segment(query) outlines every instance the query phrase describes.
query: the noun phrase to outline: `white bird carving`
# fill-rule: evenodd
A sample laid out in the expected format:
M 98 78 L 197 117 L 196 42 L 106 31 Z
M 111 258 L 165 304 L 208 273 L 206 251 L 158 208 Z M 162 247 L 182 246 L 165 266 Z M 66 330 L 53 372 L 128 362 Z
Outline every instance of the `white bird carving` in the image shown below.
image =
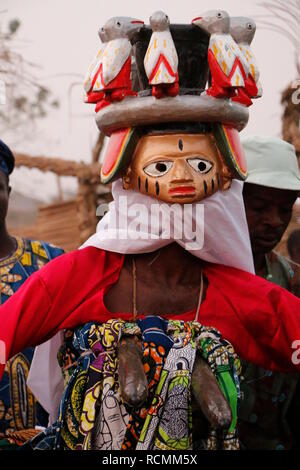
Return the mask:
M 90 103 L 94 103 L 100 100 L 103 96 L 103 92 L 100 97 L 99 93 L 101 89 L 100 79 L 97 80 L 98 74 L 102 61 L 103 55 L 106 45 L 107 39 L 105 31 L 103 27 L 99 29 L 99 36 L 102 43 L 96 55 L 90 65 L 86 74 L 84 82 L 84 89 L 87 95 L 85 102 Z
M 211 85 L 206 93 L 215 97 L 233 97 L 242 92 L 246 85 L 245 80 L 248 74 L 248 65 L 238 46 L 229 33 L 230 29 L 230 18 L 228 12 L 221 10 L 211 10 L 196 18 L 192 22 L 210 35 L 210 39 L 208 53 L 208 60 L 212 78 Z M 245 92 L 245 104 L 248 105 L 252 103 L 248 96 Z
M 178 74 L 178 57 L 174 42 L 169 28 L 170 22 L 169 18 L 163 11 L 156 11 L 150 18 L 150 25 L 153 31 L 147 51 L 144 60 L 144 66 L 149 82 L 152 87 L 152 93 L 156 98 L 160 98 L 164 96 L 175 96 L 179 93 Z
M 230 20 L 230 32 L 233 38 L 238 45 L 244 57 L 248 64 L 249 72 L 249 84 L 248 89 L 250 92 L 250 98 L 258 98 L 262 96 L 262 87 L 259 78 L 260 74 L 256 59 L 250 46 L 252 42 L 255 35 L 256 29 L 256 24 L 254 20 L 250 18 L 244 17 L 232 17 Z
M 91 69 L 93 93 L 98 93 L 99 98 L 97 101 L 96 112 L 100 110 L 101 108 L 110 104 L 114 101 L 121 101 L 125 96 L 137 94 L 131 90 L 131 61 L 132 47 L 130 41 L 131 34 L 142 27 L 145 22 L 129 17 L 113 17 L 106 22 L 100 32 L 105 41 L 104 48 L 100 49 L 98 58 L 91 65 Z

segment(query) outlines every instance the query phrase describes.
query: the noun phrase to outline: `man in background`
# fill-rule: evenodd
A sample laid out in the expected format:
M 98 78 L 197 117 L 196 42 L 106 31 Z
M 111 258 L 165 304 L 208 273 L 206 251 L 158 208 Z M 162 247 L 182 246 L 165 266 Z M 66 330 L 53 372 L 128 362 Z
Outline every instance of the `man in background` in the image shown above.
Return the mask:
M 245 184 L 243 193 L 247 219 L 249 229 L 256 274 L 261 276 L 289 290 L 294 293 L 299 281 L 291 264 L 286 258 L 273 251 L 276 246 L 280 241 L 291 219 L 294 204 L 300 191 L 300 174 L 294 147 L 286 142 L 276 138 L 255 137 L 247 139 L 243 142 L 249 169 L 248 177 Z
M 291 219 L 294 204 L 300 190 L 300 174 L 296 154 L 293 146 L 277 138 L 265 137 L 254 137 L 243 140 L 248 166 L 248 177 L 244 185 L 243 194 L 256 274 L 285 288 L 296 295 L 300 296 L 300 268 L 273 250 L 280 241 Z M 300 395 L 295 393 L 297 386 L 298 376 L 269 372 L 251 364 L 245 364 L 244 371 L 245 380 L 240 384 L 245 398 L 241 401 L 240 418 L 240 425 L 241 441 L 246 449 L 288 449 L 294 447 L 298 447 L 300 443 L 298 427 L 300 416 Z
M 9 184 L 9 177 L 14 168 L 14 156 L 6 144 L 0 140 L 0 305 L 10 298 L 26 280 L 29 276 L 39 269 L 52 259 L 62 254 L 63 250 L 40 241 L 34 241 L 13 236 L 7 231 L 6 219 L 11 188 Z M 48 417 L 46 413 L 26 386 L 26 382 L 34 350 L 33 348 L 27 348 L 26 350 L 12 358 L 7 364 L 3 378 L 0 384 L 0 448 L 21 444 L 33 435 L 35 426 L 47 426 Z

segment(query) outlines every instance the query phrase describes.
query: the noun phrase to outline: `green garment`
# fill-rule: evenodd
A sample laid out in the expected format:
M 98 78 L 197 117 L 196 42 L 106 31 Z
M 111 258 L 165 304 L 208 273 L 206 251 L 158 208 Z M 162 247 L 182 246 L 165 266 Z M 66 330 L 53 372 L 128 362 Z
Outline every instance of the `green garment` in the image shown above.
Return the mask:
M 239 427 L 241 447 L 248 449 L 273 449 L 280 450 L 294 448 L 300 448 L 300 434 L 298 430 L 300 421 L 300 388 L 298 382 L 298 374 L 284 374 L 267 371 L 252 364 L 243 362 L 243 375 L 245 380 L 241 381 L 242 396 L 239 415 Z M 285 288 L 300 297 L 300 283 L 299 266 L 289 262 L 286 258 L 274 252 L 266 254 L 267 274 L 265 278 L 270 281 Z

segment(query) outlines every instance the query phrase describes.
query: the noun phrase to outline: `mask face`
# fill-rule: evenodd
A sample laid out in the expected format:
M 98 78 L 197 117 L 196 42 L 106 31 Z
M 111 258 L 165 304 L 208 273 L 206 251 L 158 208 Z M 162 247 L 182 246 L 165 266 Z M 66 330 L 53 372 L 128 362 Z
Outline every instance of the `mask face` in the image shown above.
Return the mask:
M 191 203 L 199 201 L 211 195 L 220 189 L 228 189 L 231 184 L 231 173 L 223 162 L 216 145 L 214 138 L 211 134 L 166 134 L 143 136 L 139 141 L 126 175 L 123 179 L 123 185 L 125 189 L 133 189 L 155 197 L 167 203 Z

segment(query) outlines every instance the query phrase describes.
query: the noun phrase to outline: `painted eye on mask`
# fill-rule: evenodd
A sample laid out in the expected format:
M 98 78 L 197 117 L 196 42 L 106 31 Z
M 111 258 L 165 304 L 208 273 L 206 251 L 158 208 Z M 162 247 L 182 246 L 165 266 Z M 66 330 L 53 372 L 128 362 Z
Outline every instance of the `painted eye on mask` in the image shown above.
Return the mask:
M 173 162 L 169 161 L 159 161 L 151 163 L 142 169 L 148 176 L 156 177 L 160 177 L 164 175 L 172 168 L 173 164 Z
M 208 173 L 211 169 L 213 165 L 208 161 L 200 158 L 189 158 L 191 159 L 187 159 L 188 164 L 197 172 L 203 174 L 204 174 Z

